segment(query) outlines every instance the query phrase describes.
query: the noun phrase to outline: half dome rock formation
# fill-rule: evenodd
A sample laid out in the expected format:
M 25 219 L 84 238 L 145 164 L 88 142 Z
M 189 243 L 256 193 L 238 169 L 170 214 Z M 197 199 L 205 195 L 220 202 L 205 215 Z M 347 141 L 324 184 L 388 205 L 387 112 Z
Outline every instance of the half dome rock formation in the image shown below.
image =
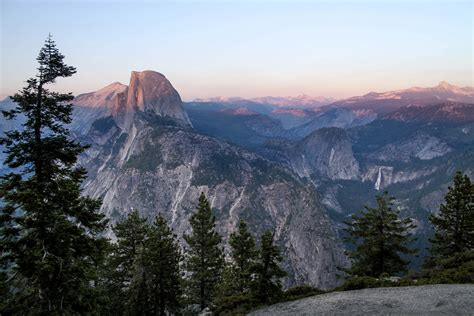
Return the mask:
M 136 111 L 153 114 L 174 119 L 185 125 L 191 125 L 189 118 L 183 107 L 182 101 L 178 93 L 164 75 L 153 71 L 132 71 L 130 81 L 129 87 L 117 95 L 113 106 L 112 113 L 121 127 L 125 127 L 129 125 L 133 116 Z

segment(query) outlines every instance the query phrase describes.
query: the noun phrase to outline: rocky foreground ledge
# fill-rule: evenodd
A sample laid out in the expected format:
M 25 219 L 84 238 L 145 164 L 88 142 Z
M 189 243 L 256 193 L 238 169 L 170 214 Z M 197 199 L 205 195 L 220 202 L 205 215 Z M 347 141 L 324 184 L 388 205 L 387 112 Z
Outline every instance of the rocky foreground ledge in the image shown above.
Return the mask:
M 437 315 L 441 314 L 450 315 L 474 315 L 474 285 L 464 284 L 462 285 L 434 285 L 369 289 L 330 293 L 306 298 L 289 302 L 280 303 L 254 311 L 250 315 L 343 315 Z

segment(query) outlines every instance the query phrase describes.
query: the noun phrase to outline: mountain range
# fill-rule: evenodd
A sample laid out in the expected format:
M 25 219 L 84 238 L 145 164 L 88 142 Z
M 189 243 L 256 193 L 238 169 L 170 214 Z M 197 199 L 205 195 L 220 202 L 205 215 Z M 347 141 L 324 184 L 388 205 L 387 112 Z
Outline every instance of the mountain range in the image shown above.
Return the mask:
M 269 96 L 253 98 L 229 97 L 223 97 L 199 98 L 194 100 L 194 102 L 204 103 L 204 102 L 237 104 L 247 102 L 251 102 L 266 105 L 281 107 L 288 107 L 305 109 L 306 108 L 315 108 L 326 105 L 337 101 L 333 98 L 321 97 L 313 97 L 303 94 L 302 95 L 281 97 Z
M 88 178 L 84 185 L 84 193 L 103 199 L 102 210 L 113 222 L 124 217 L 134 207 L 150 219 L 161 212 L 179 235 L 190 230 L 188 219 L 195 209 L 199 193 L 206 192 L 217 219 L 219 232 L 224 236 L 226 250 L 229 235 L 235 228 L 239 220 L 246 220 L 254 234 L 259 235 L 267 228 L 274 231 L 276 241 L 285 254 L 285 266 L 289 274 L 284 284 L 305 283 L 328 289 L 338 283 L 337 268 L 347 264 L 340 235 L 344 219 L 372 201 L 375 194 L 386 189 L 397 198 L 397 206 L 417 223 L 418 247 L 425 249 L 430 232 L 427 223 L 427 216 L 436 210 L 455 170 L 460 169 L 472 177 L 474 173 L 474 88 L 457 87 L 444 82 L 433 88 L 413 88 L 382 93 L 372 93 L 343 100 L 310 97 L 216 98 L 183 103 L 179 94 L 165 76 L 153 71 L 132 71 L 129 86 L 116 82 L 96 91 L 76 96 L 71 129 L 75 138 L 91 146 L 79 161 L 88 171 Z M 1 131 L 20 127 L 21 121 L 9 122 L 1 118 Z M 0 103 L 1 109 L 12 108 L 12 101 L 6 100 Z M 0 172 L 6 172 L 5 166 L 0 166 Z

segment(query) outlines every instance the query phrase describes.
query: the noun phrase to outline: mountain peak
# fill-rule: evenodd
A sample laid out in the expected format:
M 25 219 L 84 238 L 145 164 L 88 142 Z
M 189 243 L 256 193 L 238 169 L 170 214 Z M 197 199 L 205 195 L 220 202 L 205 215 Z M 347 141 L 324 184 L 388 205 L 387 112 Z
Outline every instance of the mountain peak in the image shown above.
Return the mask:
M 120 118 L 121 121 L 130 123 L 131 114 L 138 111 L 155 114 L 160 116 L 164 116 L 179 120 L 183 122 L 187 125 L 191 124 L 187 115 L 183 107 L 182 101 L 178 93 L 164 75 L 158 72 L 148 70 L 144 71 L 132 71 L 128 88 L 117 96 L 113 111 L 114 116 Z
M 119 93 L 123 93 L 127 88 L 127 86 L 122 84 L 119 82 L 115 82 L 96 91 L 88 93 L 81 94 L 75 97 L 74 104 L 78 106 L 91 107 L 104 107 L 111 108 L 115 102 L 114 100 Z
M 460 87 L 449 83 L 445 81 L 441 81 L 437 86 L 431 87 L 414 87 L 406 89 L 383 92 L 372 92 L 365 95 L 350 98 L 334 103 L 333 105 L 349 107 L 353 109 L 369 109 L 373 110 L 378 114 L 386 114 L 403 106 L 412 105 L 426 105 L 448 101 L 466 103 L 474 103 L 474 87 Z
M 458 88 L 455 86 L 450 84 L 446 81 L 442 81 L 436 86 L 439 88 L 447 89 L 450 90 L 454 88 Z
M 153 71 L 147 70 L 145 71 L 132 71 L 130 80 L 129 89 L 127 97 L 127 108 L 137 108 L 143 111 L 153 110 L 157 110 L 156 105 L 162 101 L 162 97 L 166 96 L 173 102 L 182 103 L 180 96 L 170 83 L 165 76 L 160 73 Z
M 118 82 L 114 82 L 108 85 L 101 89 L 110 88 L 116 88 L 125 87 L 127 86 L 123 84 L 117 81 Z

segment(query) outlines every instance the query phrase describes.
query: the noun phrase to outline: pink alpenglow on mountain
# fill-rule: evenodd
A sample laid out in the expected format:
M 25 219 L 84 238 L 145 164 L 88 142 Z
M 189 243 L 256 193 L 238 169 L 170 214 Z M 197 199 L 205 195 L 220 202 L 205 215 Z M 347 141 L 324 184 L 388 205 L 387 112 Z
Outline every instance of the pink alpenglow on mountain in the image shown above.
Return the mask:
M 131 118 L 136 111 L 151 113 L 161 116 L 178 120 L 187 125 L 191 125 L 189 118 L 183 107 L 181 97 L 164 75 L 154 71 L 141 71 L 143 72 L 132 71 L 129 86 L 116 82 L 96 91 L 79 95 L 74 100 L 74 104 L 79 107 L 98 108 L 107 108 L 114 117 L 123 119 L 127 118 Z
M 249 109 L 241 107 L 240 108 L 230 109 L 224 109 L 219 112 L 235 115 L 244 116 L 257 115 L 258 113 Z
M 474 87 L 460 87 L 450 84 L 445 81 L 441 81 L 437 86 L 425 88 L 421 87 L 416 87 L 379 93 L 375 92 L 371 92 L 365 95 L 353 97 L 336 103 L 346 104 L 364 101 L 379 100 L 385 100 L 389 99 L 396 100 L 420 101 L 422 103 L 432 103 L 433 101 L 440 100 L 469 103 L 474 103 Z
M 293 107 L 310 108 L 314 108 L 326 105 L 331 103 L 335 101 L 335 99 L 323 97 L 312 97 L 304 94 L 294 97 L 290 96 L 284 97 L 275 97 L 269 96 L 249 99 L 252 101 L 259 103 L 265 104 L 269 104 L 282 107 Z
M 112 112 L 114 116 L 121 117 L 127 121 L 131 114 L 137 111 L 156 114 L 160 116 L 172 118 L 178 120 L 187 125 L 191 125 L 189 118 L 183 107 L 181 97 L 164 75 L 153 71 L 141 71 L 143 72 L 132 71 L 129 86 L 126 90 L 118 94 L 115 101 Z
M 78 95 L 74 100 L 74 104 L 77 106 L 92 107 L 96 108 L 99 107 L 104 107 L 111 108 L 115 103 L 115 99 L 118 94 L 124 92 L 127 88 L 127 86 L 118 82 L 115 82 L 107 86 L 94 92 L 86 93 Z
M 425 88 L 419 87 L 414 87 L 406 89 L 377 93 L 378 92 L 371 92 L 362 96 L 357 96 L 353 97 L 333 103 L 332 106 L 339 106 L 349 108 L 353 110 L 358 110 L 371 111 L 379 115 L 384 115 L 402 107 L 415 105 L 420 106 L 431 105 L 443 102 L 457 102 L 469 104 L 474 104 L 474 87 L 460 87 L 441 81 L 437 86 Z

